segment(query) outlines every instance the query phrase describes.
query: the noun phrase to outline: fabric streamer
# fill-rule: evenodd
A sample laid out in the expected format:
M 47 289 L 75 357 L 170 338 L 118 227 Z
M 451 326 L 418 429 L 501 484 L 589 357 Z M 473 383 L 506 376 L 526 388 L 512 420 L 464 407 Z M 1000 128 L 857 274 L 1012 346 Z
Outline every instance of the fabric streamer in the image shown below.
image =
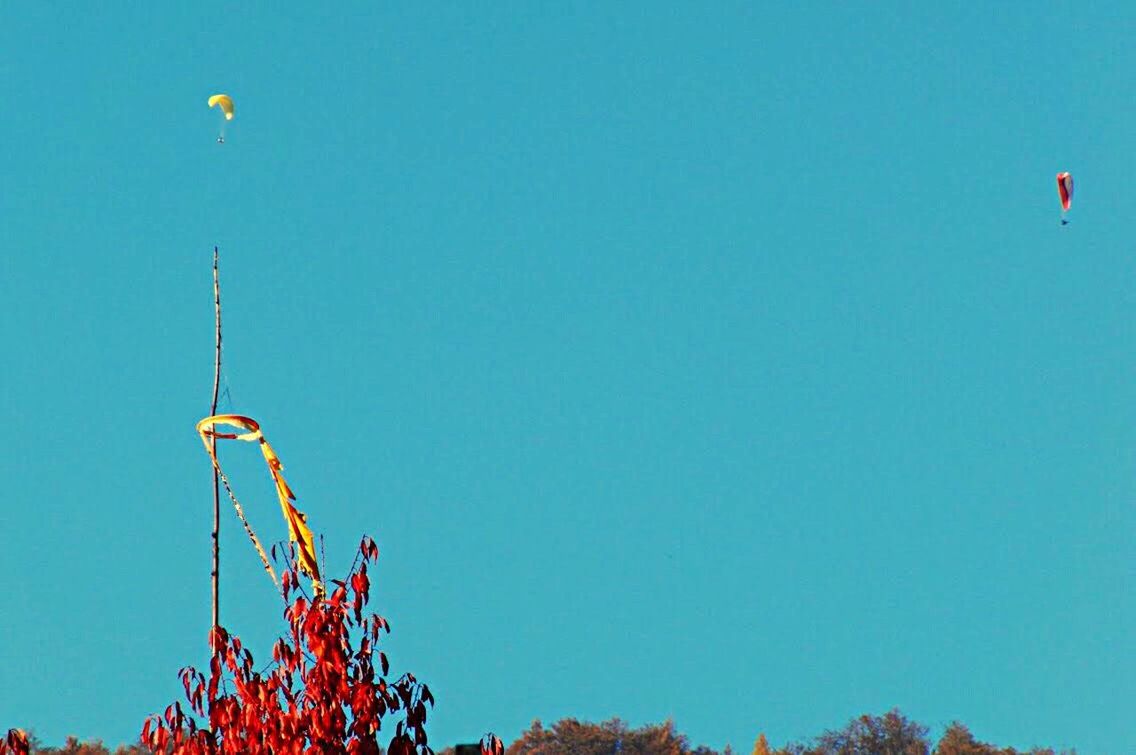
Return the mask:
M 297 545 L 299 570 L 311 578 L 315 597 L 322 597 L 324 593 L 317 561 L 313 535 L 307 524 L 307 517 L 293 505 L 296 497 L 282 475 L 282 463 L 262 433 L 259 424 L 249 417 L 233 414 L 222 414 L 207 417 L 198 422 L 196 427 L 214 467 L 230 498 L 273 583 L 279 586 L 276 576 L 265 551 L 244 515 L 242 508 L 222 470 L 210 439 L 257 442 L 264 457 L 274 482 L 284 518 L 288 526 L 290 540 Z M 247 432 L 222 432 L 217 429 L 218 424 L 242 429 Z

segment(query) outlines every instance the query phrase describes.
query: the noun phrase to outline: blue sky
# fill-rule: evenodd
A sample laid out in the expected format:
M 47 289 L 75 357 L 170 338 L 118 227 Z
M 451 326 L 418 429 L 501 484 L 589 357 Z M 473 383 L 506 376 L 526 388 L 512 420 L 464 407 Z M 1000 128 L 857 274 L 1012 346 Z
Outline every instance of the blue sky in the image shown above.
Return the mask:
M 760 730 L 778 745 L 894 706 L 936 729 L 956 718 L 997 744 L 1075 746 L 1085 755 L 1131 747 L 1130 700 L 1136 699 L 1133 580 L 1136 479 L 1136 282 L 1133 272 L 1136 11 L 1125 4 L 820 4 L 503 3 L 281 11 L 265 4 L 118 5 L 102 8 L 16 2 L 0 6 L 0 143 L 4 368 L 0 384 L 6 609 L 0 612 L 0 724 L 32 727 L 49 744 L 69 735 L 131 740 L 145 716 L 179 697 L 178 667 L 204 663 L 209 612 L 210 468 L 192 427 L 208 410 L 212 373 L 211 248 L 221 246 L 228 409 L 259 419 L 338 573 L 365 532 L 383 549 L 374 597 L 392 625 L 391 661 L 430 684 L 438 701 L 429 730 L 436 746 L 474 740 L 490 729 L 511 740 L 535 718 L 674 720 L 696 742 L 747 750 Z M 267 658 L 280 605 L 229 509 L 224 510 L 222 621 Z M 256 452 L 225 457 L 254 525 L 267 541 L 285 534 Z M 239 109 L 222 147 L 206 97 L 228 91 Z M 1066 169 L 1078 180 L 1070 226 L 1061 229 L 1054 174 Z

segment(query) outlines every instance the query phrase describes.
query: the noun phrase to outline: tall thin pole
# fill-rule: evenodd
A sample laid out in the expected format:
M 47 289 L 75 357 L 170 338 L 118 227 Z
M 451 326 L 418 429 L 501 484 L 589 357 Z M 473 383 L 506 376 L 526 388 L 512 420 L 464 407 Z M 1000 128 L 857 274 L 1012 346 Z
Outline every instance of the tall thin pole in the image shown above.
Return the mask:
M 213 519 L 212 542 L 212 628 L 219 627 L 219 535 L 220 515 L 219 472 L 214 464 L 213 471 Z M 220 290 L 219 285 L 219 249 L 215 245 L 213 259 L 213 284 L 215 303 L 215 322 L 216 326 L 215 351 L 215 369 L 210 416 L 216 415 L 217 411 L 221 365 L 221 347 L 222 343 Z M 211 434 L 210 441 L 213 458 L 216 459 L 216 438 Z M 212 647 L 213 653 L 217 652 L 218 648 Z M 211 640 L 213 634 L 211 630 L 210 634 Z

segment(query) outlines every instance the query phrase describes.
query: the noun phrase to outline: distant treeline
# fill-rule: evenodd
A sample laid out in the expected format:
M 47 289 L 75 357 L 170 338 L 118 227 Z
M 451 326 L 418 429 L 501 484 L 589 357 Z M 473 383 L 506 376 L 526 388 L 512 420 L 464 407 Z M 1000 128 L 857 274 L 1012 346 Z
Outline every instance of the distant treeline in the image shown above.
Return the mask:
M 63 747 L 48 747 L 43 745 L 33 732 L 28 737 L 30 748 L 29 755 L 154 755 L 150 750 L 139 745 L 120 746 L 112 750 L 106 747 L 101 740 L 97 739 L 83 742 L 74 737 L 68 737 Z
M 1056 750 L 1044 747 L 1021 750 L 987 743 L 977 740 L 965 725 L 957 722 L 951 723 L 937 743 L 930 740 L 928 727 L 908 719 L 897 709 L 880 716 L 865 715 L 851 721 L 841 729 L 827 731 L 807 741 L 785 743 L 782 747 L 771 746 L 764 734 L 757 734 L 754 744 L 735 748 L 729 745 L 721 752 L 702 745 L 694 746 L 685 735 L 678 732 L 673 721 L 633 729 L 618 718 L 596 724 L 566 718 L 547 728 L 537 719 L 507 750 L 507 755 L 903 755 L 1075 755 L 1075 750 Z M 455 749 L 447 748 L 438 755 L 453 755 Z
M 782 747 L 773 747 L 763 734 L 758 734 L 752 746 L 734 748 L 729 745 L 721 752 L 705 746 L 692 746 L 688 738 L 676 730 L 673 720 L 632 729 L 618 717 L 602 723 L 581 722 L 570 717 L 545 728 L 538 719 L 507 750 L 507 755 L 747 755 L 911 755 L 1076 755 L 1075 750 L 1055 750 L 1046 746 L 1020 750 L 979 741 L 962 722 L 951 723 L 936 743 L 930 740 L 928 727 L 907 718 L 897 709 L 880 716 L 864 715 L 851 721 L 842 728 L 825 732 L 807 741 L 785 743 Z M 152 755 L 148 749 L 135 745 L 109 749 L 100 741 L 80 742 L 71 736 L 61 748 L 44 747 L 33 735 L 30 739 L 32 755 Z M 454 755 L 455 747 L 438 750 L 439 755 Z

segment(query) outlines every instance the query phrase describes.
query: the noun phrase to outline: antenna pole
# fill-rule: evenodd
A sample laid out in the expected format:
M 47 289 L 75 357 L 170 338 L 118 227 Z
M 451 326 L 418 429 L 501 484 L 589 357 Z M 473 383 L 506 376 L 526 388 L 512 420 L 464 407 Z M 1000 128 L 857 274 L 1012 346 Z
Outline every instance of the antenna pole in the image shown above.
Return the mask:
M 213 464 L 213 518 L 212 541 L 212 621 L 209 641 L 213 644 L 213 630 L 219 626 L 219 536 L 220 514 L 219 477 L 218 469 Z M 213 257 L 213 285 L 215 305 L 215 367 L 210 416 L 216 415 L 217 411 L 221 365 L 222 332 L 221 327 L 221 306 L 219 280 L 219 249 L 215 245 Z M 210 435 L 210 442 L 214 460 L 217 452 L 215 435 Z M 213 645 L 212 650 L 215 654 L 220 649 Z

